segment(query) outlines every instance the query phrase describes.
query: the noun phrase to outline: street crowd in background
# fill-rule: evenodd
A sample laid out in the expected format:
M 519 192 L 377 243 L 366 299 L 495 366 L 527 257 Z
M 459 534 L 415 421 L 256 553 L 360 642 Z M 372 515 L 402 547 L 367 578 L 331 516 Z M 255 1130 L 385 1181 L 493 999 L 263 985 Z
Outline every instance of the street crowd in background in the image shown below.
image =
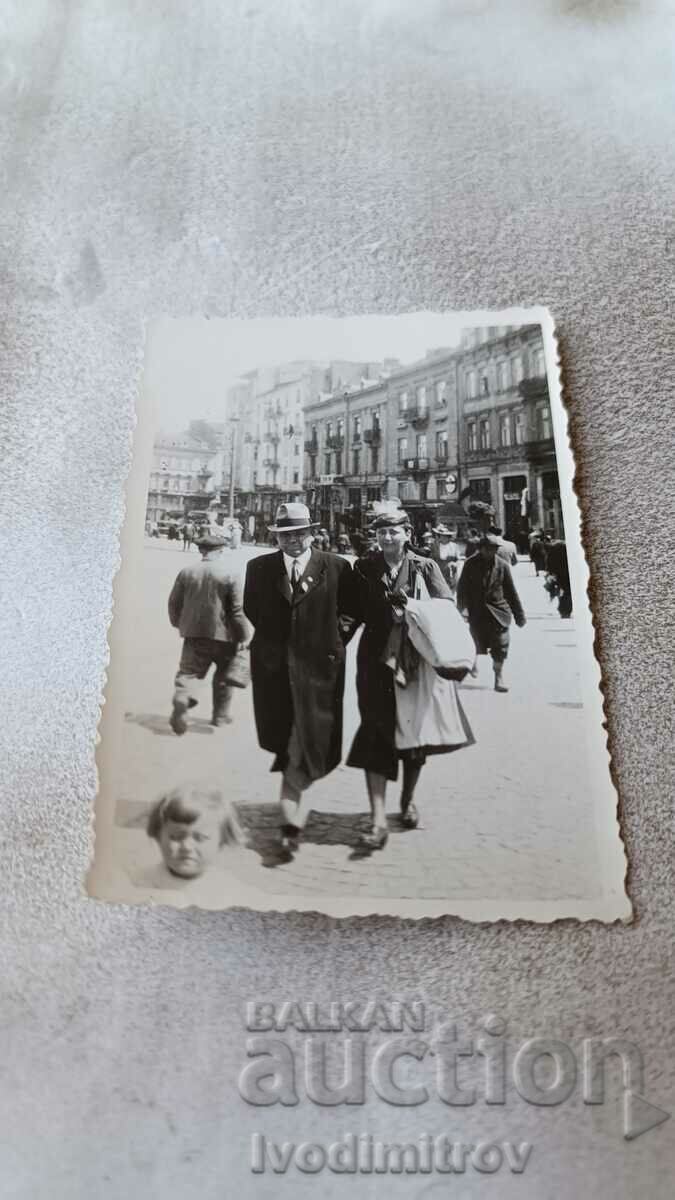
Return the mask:
M 345 764 L 364 770 L 372 826 L 360 841 L 364 857 L 383 849 L 389 837 L 385 806 L 387 783 L 403 772 L 399 819 L 403 829 L 416 829 L 420 818 L 414 795 L 427 755 L 457 751 L 476 742 L 456 689 L 467 675 L 477 676 L 479 656 L 491 656 L 496 693 L 509 692 L 504 676 L 512 622 L 521 627 L 526 621 L 511 570 L 519 560 L 516 547 L 497 526 L 469 527 L 464 536 L 442 523 L 423 533 L 416 545 L 409 516 L 397 503 L 383 502 L 366 531 L 339 535 L 334 539 L 314 521 L 303 503 L 280 504 L 270 532 L 279 548 L 248 560 L 245 583 L 226 552 L 241 545 L 242 527 L 236 519 L 175 522 L 169 535 L 192 559 L 177 575 L 168 603 L 169 619 L 183 639 L 169 722 L 176 736 L 188 731 L 190 710 L 198 703 L 198 685 L 212 668 L 212 726 L 229 725 L 232 689 L 252 683 L 254 714 L 260 747 L 274 754 L 273 770 L 281 772 L 279 852 L 287 861 L 298 853 L 308 812 L 307 793 L 311 785 L 336 768 L 342 758 L 342 717 L 346 645 L 360 628 L 356 683 L 361 722 Z M 170 872 L 187 879 L 201 874 L 221 844 L 245 840 L 236 812 L 216 786 L 211 791 L 178 788 L 159 799 L 147 825 Z M 571 616 L 572 606 L 565 545 L 538 529 L 530 535 L 530 560 L 563 619 Z

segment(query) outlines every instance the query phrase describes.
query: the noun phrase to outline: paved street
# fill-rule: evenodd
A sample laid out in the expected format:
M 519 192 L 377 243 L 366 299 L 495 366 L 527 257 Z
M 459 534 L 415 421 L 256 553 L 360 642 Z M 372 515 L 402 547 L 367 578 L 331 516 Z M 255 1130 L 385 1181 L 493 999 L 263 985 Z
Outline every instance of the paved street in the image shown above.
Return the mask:
M 137 619 L 127 651 L 124 752 L 119 777 L 115 852 L 138 889 L 193 889 L 195 902 L 217 905 L 224 869 L 261 892 L 297 897 L 299 907 L 311 907 L 312 897 L 448 898 L 582 899 L 589 894 L 594 874 L 595 837 L 590 806 L 584 797 L 588 781 L 584 755 L 584 713 L 580 699 L 574 620 L 562 621 L 529 562 L 519 562 L 513 573 L 529 620 L 525 630 L 514 629 L 506 677 L 511 689 L 506 696 L 494 693 L 490 661 L 482 657 L 479 678 L 461 686 L 461 698 L 477 739 L 475 747 L 430 759 L 423 771 L 418 794 L 424 828 L 405 833 L 397 824 L 398 790 L 389 786 L 390 838 L 386 850 L 364 859 L 356 849 L 360 833 L 366 826 L 368 809 L 363 773 L 343 766 L 313 787 L 313 807 L 300 853 L 292 863 L 280 863 L 276 851 L 278 776 L 270 774 L 271 757 L 257 748 L 250 689 L 235 694 L 233 725 L 215 730 L 210 725 L 210 690 L 207 682 L 188 734 L 178 739 L 168 727 L 172 684 L 182 642 L 166 617 L 166 601 L 173 579 L 188 557 L 175 543 L 149 539 L 144 550 L 142 584 L 138 589 Z M 189 884 L 172 880 L 158 864 L 158 848 L 144 833 L 144 816 L 151 801 L 164 789 L 187 780 L 218 782 L 238 804 L 252 843 L 251 849 L 224 850 L 208 878 Z M 355 640 L 348 649 L 344 757 L 358 722 L 354 681 Z M 243 572 L 247 558 L 263 551 L 246 547 L 230 553 Z

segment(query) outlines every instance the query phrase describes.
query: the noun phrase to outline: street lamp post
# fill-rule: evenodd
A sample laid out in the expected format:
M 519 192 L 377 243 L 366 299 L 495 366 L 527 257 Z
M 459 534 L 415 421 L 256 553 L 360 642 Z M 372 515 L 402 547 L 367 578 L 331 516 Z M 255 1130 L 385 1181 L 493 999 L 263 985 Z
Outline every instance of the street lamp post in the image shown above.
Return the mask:
M 236 460 L 236 447 L 237 425 L 240 417 L 232 416 L 230 420 L 232 424 L 230 467 L 229 494 L 229 517 L 231 521 L 234 517 L 235 470 Z

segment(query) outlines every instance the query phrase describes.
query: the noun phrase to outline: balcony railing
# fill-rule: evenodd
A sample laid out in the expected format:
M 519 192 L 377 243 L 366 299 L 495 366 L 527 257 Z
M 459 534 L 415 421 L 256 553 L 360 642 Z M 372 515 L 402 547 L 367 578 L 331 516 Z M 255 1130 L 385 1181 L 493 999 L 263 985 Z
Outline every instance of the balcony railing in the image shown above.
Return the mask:
M 341 450 L 344 446 L 344 435 L 335 435 L 326 439 L 326 445 L 328 449 L 335 450 Z
M 400 429 L 405 428 L 409 424 L 410 418 L 408 410 L 400 410 L 397 420 L 397 428 Z
M 318 454 L 319 446 L 317 440 L 313 439 L 309 439 L 304 441 L 304 451 L 310 455 L 314 455 Z
M 379 427 L 373 427 L 373 428 L 365 430 L 363 434 L 363 439 L 365 443 L 372 445 L 379 445 L 381 441 L 381 431 Z
M 424 457 L 408 458 L 404 459 L 399 465 L 404 472 L 414 473 L 421 472 L 428 472 L 430 465 L 430 460 L 428 456 L 422 456 Z
M 527 444 L 515 444 L 517 445 L 490 447 L 480 447 L 466 450 L 467 460 L 471 462 L 486 460 L 492 461 L 502 459 L 512 460 L 523 459 L 527 453 Z
M 538 439 L 526 442 L 520 447 L 527 459 L 535 459 L 555 455 L 555 444 L 552 434 L 550 437 Z
M 422 427 L 427 425 L 429 420 L 429 409 L 426 407 L 417 407 L 409 411 L 409 418 L 414 427 Z
M 274 469 L 278 469 L 280 464 L 276 458 L 268 457 L 263 459 L 263 466 Z

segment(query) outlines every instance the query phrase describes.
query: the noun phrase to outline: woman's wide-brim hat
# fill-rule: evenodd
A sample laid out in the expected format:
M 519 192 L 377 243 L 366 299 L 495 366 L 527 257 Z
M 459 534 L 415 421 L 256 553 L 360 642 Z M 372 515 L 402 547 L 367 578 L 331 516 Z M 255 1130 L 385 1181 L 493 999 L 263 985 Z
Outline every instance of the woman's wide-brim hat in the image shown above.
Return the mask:
M 455 535 L 453 531 L 448 528 L 445 524 L 442 523 L 432 529 L 433 534 L 439 536 L 445 536 L 454 537 Z
M 312 522 L 309 510 L 303 503 L 284 503 L 277 508 L 274 524 L 268 527 L 271 532 L 275 533 L 306 529 L 317 529 L 320 522 Z

